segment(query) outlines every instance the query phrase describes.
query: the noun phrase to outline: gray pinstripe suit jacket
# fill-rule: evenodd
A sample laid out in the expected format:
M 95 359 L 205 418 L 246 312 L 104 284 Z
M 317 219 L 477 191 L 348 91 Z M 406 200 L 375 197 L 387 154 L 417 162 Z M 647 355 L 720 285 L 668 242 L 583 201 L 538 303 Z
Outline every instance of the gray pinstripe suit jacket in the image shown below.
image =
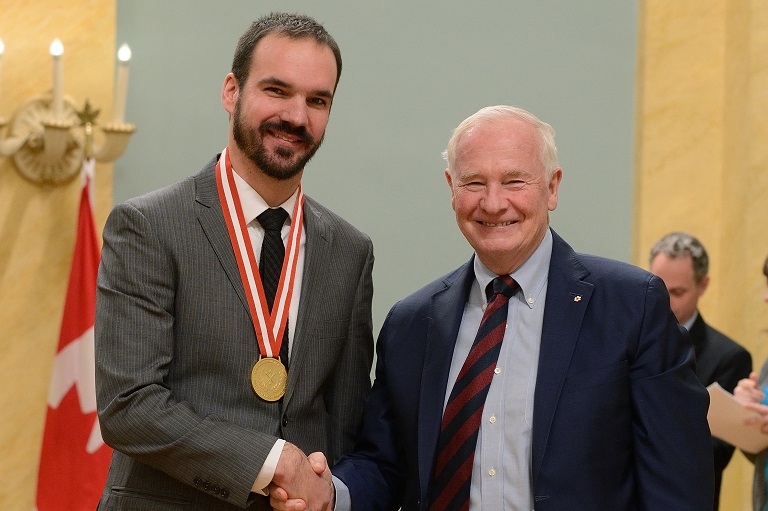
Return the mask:
M 308 197 L 305 204 L 306 254 L 301 294 L 286 394 L 282 403 L 267 403 L 256 396 L 250 386 L 249 372 L 258 355 L 257 341 L 217 193 L 213 160 L 197 175 L 115 207 L 107 221 L 98 280 L 96 323 L 96 368 L 98 411 L 103 438 L 115 451 L 99 510 L 196 510 L 269 509 L 267 499 L 248 493 L 277 436 L 296 444 L 306 452 L 323 451 L 331 463 L 351 449 L 360 424 L 362 405 L 369 389 L 373 347 L 371 312 L 373 255 L 371 239 Z

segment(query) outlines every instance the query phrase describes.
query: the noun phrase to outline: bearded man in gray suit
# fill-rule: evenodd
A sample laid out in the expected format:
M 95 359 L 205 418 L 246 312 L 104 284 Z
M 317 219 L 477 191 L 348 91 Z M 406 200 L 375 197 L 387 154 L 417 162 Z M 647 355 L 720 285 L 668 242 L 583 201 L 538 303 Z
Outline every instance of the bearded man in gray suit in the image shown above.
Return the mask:
M 98 411 L 103 438 L 115 451 L 99 510 L 197 510 L 270 509 L 264 490 L 270 482 L 288 487 L 312 501 L 315 495 L 328 492 L 328 481 L 314 474 L 304 452 L 323 451 L 331 463 L 352 448 L 370 381 L 373 346 L 371 313 L 373 252 L 370 238 L 301 192 L 303 168 L 321 144 L 341 70 L 341 58 L 337 44 L 321 25 L 306 16 L 273 13 L 254 22 L 238 43 L 231 71 L 224 80 L 222 102 L 230 117 L 228 146 L 196 175 L 115 207 L 107 220 L 98 284 L 96 326 L 96 364 Z M 278 207 L 284 223 L 271 230 L 287 244 L 277 289 L 269 293 L 266 279 L 259 272 L 270 231 L 261 213 Z

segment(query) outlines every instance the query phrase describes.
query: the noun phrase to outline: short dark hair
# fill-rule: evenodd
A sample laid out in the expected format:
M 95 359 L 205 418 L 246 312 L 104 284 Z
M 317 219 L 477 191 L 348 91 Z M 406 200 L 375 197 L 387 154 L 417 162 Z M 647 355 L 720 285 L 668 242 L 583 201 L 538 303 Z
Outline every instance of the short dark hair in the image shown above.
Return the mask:
M 332 51 L 336 60 L 337 70 L 336 86 L 338 84 L 341 73 L 342 63 L 340 50 L 336 42 L 323 26 L 312 18 L 305 15 L 273 12 L 254 21 L 247 30 L 243 33 L 238 41 L 234 54 L 231 71 L 241 87 L 245 84 L 249 74 L 252 55 L 259 41 L 269 34 L 277 34 L 286 36 L 292 39 L 312 38 L 319 44 L 329 47 Z
M 708 273 L 709 260 L 706 250 L 699 240 L 690 234 L 683 232 L 673 232 L 665 236 L 655 243 L 650 252 L 650 263 L 659 253 L 663 253 L 672 259 L 683 256 L 689 256 L 692 261 L 695 283 L 700 284 Z
M 767 278 L 768 276 L 768 257 L 767 257 L 764 263 L 763 268 L 763 273 Z

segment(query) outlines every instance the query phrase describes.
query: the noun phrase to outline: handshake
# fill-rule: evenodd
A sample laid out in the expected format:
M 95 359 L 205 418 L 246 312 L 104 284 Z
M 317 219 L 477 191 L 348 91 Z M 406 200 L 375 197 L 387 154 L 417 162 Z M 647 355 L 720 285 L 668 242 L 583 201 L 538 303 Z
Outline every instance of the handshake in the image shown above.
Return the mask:
M 320 452 L 313 453 L 307 456 L 296 446 L 286 441 L 283 449 L 273 479 L 268 488 L 272 508 L 279 511 L 333 511 L 335 504 L 335 490 L 331 477 L 331 473 L 324 455 Z

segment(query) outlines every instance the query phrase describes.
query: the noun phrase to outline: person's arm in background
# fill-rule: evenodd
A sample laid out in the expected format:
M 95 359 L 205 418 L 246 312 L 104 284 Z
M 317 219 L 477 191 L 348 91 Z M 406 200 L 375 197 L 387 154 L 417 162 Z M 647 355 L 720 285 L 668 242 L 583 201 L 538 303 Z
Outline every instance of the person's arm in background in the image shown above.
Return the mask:
M 751 355 L 746 350 L 740 349 L 735 351 L 725 360 L 721 361 L 720 367 L 722 368 L 716 378 L 717 383 L 724 389 L 733 393 L 740 380 L 748 377 L 752 370 L 752 362 Z M 722 472 L 728 464 L 733 454 L 735 447 L 728 443 L 713 437 L 712 441 L 713 445 L 714 461 L 715 470 Z

